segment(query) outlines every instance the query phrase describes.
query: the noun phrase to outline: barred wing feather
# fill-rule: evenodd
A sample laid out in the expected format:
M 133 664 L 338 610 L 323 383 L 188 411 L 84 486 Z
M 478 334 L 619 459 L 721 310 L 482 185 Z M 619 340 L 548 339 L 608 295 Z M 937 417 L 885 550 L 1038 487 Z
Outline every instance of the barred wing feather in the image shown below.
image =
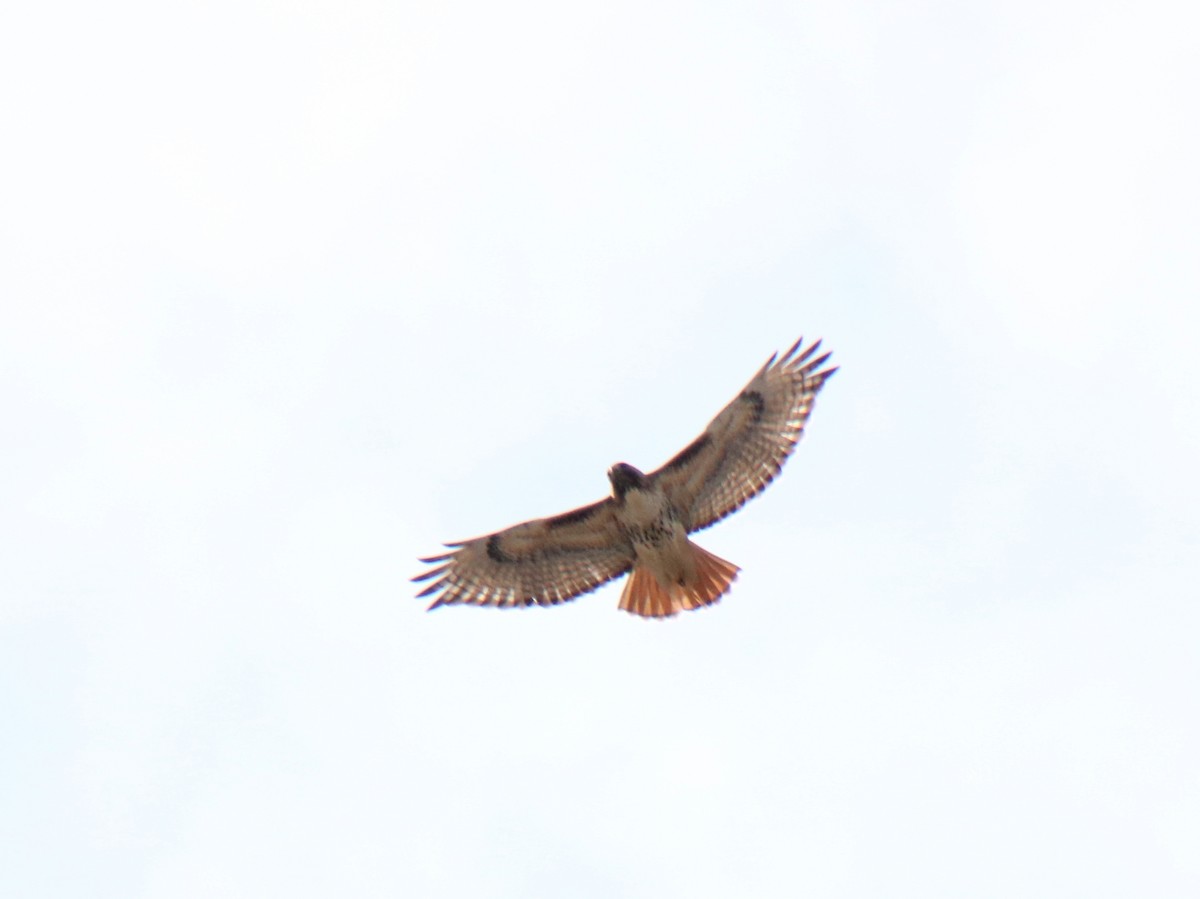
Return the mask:
M 575 598 L 630 570 L 634 561 L 633 549 L 621 536 L 611 498 L 558 516 L 526 522 L 495 533 L 447 546 L 451 552 L 419 560 L 435 567 L 413 578 L 416 583 L 433 579 L 417 596 L 434 596 L 431 608 L 458 603 L 505 607 L 553 605 Z
M 816 355 L 821 342 L 817 341 L 800 352 L 804 339 L 799 340 L 779 359 L 774 354 L 739 394 L 710 423 L 703 434 L 663 466 L 650 474 L 650 478 L 664 489 L 674 506 L 682 512 L 689 532 L 708 527 L 733 512 L 764 489 L 774 479 L 800 439 L 817 394 L 836 367 L 823 368 L 831 354 Z

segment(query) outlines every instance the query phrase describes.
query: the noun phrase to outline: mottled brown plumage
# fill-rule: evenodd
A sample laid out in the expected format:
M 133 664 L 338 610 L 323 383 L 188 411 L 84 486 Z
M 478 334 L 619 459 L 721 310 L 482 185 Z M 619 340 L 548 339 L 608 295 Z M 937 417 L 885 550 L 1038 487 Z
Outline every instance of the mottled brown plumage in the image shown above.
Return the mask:
M 573 598 L 631 570 L 619 607 L 645 617 L 662 617 L 713 603 L 729 590 L 738 567 L 705 551 L 686 538 L 689 533 L 706 528 L 741 507 L 774 479 L 800 438 L 818 392 L 837 368 L 822 368 L 830 354 L 816 356 L 820 340 L 801 352 L 802 339 L 778 360 L 775 354 L 693 442 L 659 469 L 646 475 L 622 462 L 608 472 L 614 495 L 604 500 L 551 518 L 532 521 L 462 543 L 447 544 L 450 552 L 420 560 L 434 566 L 412 580 L 433 580 L 418 595 L 435 597 L 431 607 L 460 603 L 506 607 L 556 604 Z

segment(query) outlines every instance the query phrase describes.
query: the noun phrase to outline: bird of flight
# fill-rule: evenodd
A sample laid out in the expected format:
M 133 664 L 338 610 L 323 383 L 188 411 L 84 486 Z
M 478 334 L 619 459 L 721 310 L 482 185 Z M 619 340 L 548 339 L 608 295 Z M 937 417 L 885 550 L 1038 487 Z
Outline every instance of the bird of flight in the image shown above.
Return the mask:
M 604 500 L 549 518 L 530 521 L 464 542 L 444 544 L 450 552 L 419 560 L 434 567 L 413 578 L 416 583 L 433 579 L 417 596 L 435 596 L 430 610 L 442 605 L 463 604 L 504 607 L 558 604 L 576 597 L 628 572 L 619 608 L 642 617 L 660 618 L 714 603 L 728 591 L 740 568 L 694 544 L 687 535 L 711 525 L 738 509 L 774 479 L 800 439 L 818 393 L 837 368 L 825 366 L 830 354 L 816 356 L 821 340 L 802 350 L 802 338 L 781 357 L 773 355 L 739 394 L 711 421 L 703 433 L 662 467 L 646 475 L 627 463 L 617 463 L 608 472 L 613 494 Z

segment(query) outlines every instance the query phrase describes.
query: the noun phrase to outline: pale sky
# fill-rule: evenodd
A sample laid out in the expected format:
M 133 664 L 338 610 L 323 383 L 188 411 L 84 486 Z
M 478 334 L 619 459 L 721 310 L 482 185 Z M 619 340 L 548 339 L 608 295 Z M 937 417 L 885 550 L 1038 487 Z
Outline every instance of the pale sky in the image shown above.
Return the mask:
M 1048 3 L 130 3 L 26 3 L 0 16 L 0 447 L 0 895 L 16 897 L 246 897 L 1195 897 L 1200 891 L 1200 360 L 1200 178 L 1195 15 L 1184 4 Z M 744 570 L 718 606 L 657 623 L 618 612 L 619 582 L 557 609 L 424 609 L 408 579 L 440 545 L 600 499 L 616 460 L 652 469 L 691 440 L 770 355 L 803 335 L 824 338 L 841 370 L 822 393 L 803 442 L 775 486 L 697 541 Z

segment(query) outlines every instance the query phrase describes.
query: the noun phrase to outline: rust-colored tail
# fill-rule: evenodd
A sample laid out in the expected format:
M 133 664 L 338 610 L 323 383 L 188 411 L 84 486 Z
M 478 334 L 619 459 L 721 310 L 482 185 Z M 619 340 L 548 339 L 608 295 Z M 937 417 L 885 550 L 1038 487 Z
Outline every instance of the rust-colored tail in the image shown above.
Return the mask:
M 693 554 L 695 573 L 693 580 L 664 587 L 653 572 L 642 565 L 635 565 L 623 590 L 619 608 L 643 617 L 660 618 L 670 616 L 685 610 L 692 610 L 714 603 L 729 590 L 740 568 L 688 541 L 687 547 Z

